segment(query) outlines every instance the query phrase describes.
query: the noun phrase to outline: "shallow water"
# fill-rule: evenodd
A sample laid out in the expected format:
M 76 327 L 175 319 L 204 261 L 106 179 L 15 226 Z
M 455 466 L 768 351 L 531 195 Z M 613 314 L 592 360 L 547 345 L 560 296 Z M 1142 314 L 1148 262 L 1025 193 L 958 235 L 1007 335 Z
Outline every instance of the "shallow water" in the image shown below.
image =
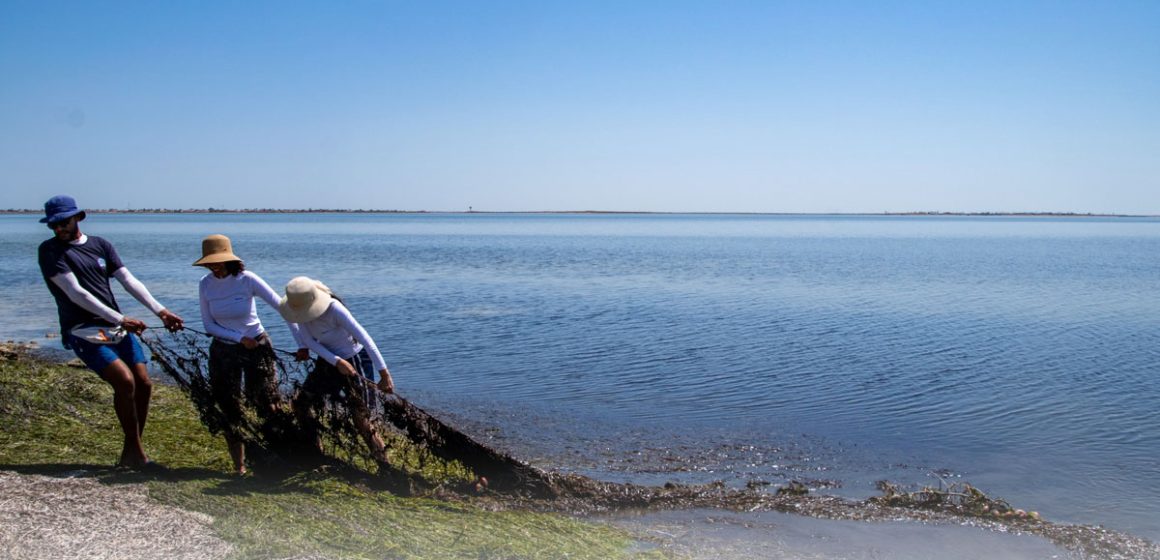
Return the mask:
M 964 480 L 1055 521 L 1102 524 L 1160 540 L 1160 390 L 1153 381 L 1159 365 L 1160 219 L 661 215 L 438 215 L 357 214 L 225 215 L 91 215 L 83 230 L 112 239 L 132 271 L 162 300 L 197 326 L 196 283 L 204 271 L 190 266 L 206 233 L 226 233 L 249 266 L 277 289 L 297 273 L 319 277 L 341 294 L 381 346 L 402 393 L 537 464 L 634 482 L 805 479 L 829 492 L 858 497 L 872 494 L 878 478 L 918 484 Z M 55 328 L 55 308 L 35 266 L 36 246 L 49 232 L 31 216 L 0 216 L 0 338 L 41 339 Z M 291 344 L 274 311 L 259 307 L 279 346 Z M 142 312 L 126 295 L 121 302 L 130 312 Z
M 925 524 L 913 522 L 866 522 L 821 520 L 783 513 L 737 513 L 706 510 L 689 512 L 660 512 L 637 516 L 628 514 L 609 517 L 612 523 L 629 529 L 641 535 L 641 548 L 671 551 L 691 560 L 928 560 L 932 558 L 943 560 L 1038 560 L 1071 558 L 1068 552 L 1038 537 L 992 532 L 966 526 Z

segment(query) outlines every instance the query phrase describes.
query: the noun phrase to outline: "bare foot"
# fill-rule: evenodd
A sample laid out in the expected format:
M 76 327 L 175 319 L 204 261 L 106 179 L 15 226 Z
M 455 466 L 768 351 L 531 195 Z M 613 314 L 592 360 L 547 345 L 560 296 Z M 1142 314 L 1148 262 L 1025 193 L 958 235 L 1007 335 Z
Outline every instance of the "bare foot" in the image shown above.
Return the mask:
M 119 467 L 138 470 L 152 463 L 144 454 L 139 455 L 126 453 L 123 453 L 116 466 Z

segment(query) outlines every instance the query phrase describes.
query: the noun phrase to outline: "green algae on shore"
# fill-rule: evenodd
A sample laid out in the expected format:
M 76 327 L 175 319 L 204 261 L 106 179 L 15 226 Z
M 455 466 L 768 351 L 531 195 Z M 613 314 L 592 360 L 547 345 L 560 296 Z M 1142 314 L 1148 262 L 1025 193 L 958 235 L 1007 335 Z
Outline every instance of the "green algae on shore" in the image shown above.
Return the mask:
M 606 524 L 587 522 L 565 516 L 527 511 L 496 511 L 495 506 L 431 497 L 404 498 L 376 489 L 374 480 L 354 469 L 324 468 L 281 476 L 232 476 L 224 444 L 201 425 L 190 403 L 175 387 L 156 384 L 145 444 L 153 459 L 167 467 L 154 472 L 135 472 L 112 468 L 120 446 L 120 432 L 111 408 L 112 391 L 92 373 L 36 359 L 9 345 L 0 354 L 0 470 L 62 479 L 73 477 L 95 481 L 117 493 L 132 485 L 144 485 L 152 502 L 211 516 L 213 533 L 233 546 L 229 558 L 510 558 L 553 559 L 562 557 L 595 559 L 652 558 L 656 555 L 631 551 L 632 535 Z M 39 558 L 40 543 L 21 538 L 34 530 L 20 525 L 5 546 L 16 557 Z M 161 533 L 146 536 L 152 540 L 178 537 Z M 0 532 L 4 531 L 4 515 L 0 513 Z M 133 527 L 124 527 L 127 537 Z

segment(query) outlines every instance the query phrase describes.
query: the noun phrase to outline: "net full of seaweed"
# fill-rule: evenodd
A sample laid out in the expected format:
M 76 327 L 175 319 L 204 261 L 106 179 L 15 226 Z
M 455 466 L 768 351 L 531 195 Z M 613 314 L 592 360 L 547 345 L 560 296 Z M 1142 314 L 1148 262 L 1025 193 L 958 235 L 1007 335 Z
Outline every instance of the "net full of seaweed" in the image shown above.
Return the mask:
M 275 407 L 240 406 L 246 414 L 232 421 L 214 398 L 208 371 L 210 358 L 207 339 L 189 328 L 184 332 L 143 337 L 157 364 L 191 399 L 204 425 L 214 434 L 227 433 L 246 444 L 248 459 L 262 470 L 307 469 L 322 465 L 353 466 L 390 482 L 404 480 L 410 489 L 426 487 L 460 488 L 502 497 L 506 502 L 534 508 L 585 512 L 642 507 L 716 507 L 752 491 L 729 489 L 720 484 L 645 486 L 598 481 L 576 474 L 545 471 L 486 446 L 396 394 L 384 394 L 370 383 L 364 381 L 372 428 L 382 435 L 387 448 L 383 454 L 365 444 L 357 416 L 344 398 L 327 398 L 317 415 L 301 415 L 291 403 L 299 403 L 304 383 L 316 366 L 312 361 L 295 362 L 288 351 L 276 360 L 279 384 Z M 444 472 L 433 480 L 424 480 L 432 465 L 440 465 Z M 445 485 L 447 479 L 455 479 L 465 484 Z
M 304 415 L 295 410 L 303 391 L 303 382 L 317 366 L 312 361 L 294 361 L 290 352 L 278 351 L 284 356 L 276 360 L 279 384 L 275 406 L 267 408 L 240 405 L 245 414 L 233 422 L 214 398 L 208 371 L 210 356 L 205 337 L 186 331 L 142 338 L 152 352 L 155 362 L 190 397 L 204 425 L 214 434 L 227 433 L 246 444 L 249 461 L 266 469 L 308 469 L 322 465 L 353 466 L 394 483 L 394 489 L 407 490 L 436 486 L 446 488 L 448 478 L 466 483 L 450 486 L 505 496 L 506 501 L 540 509 L 561 509 L 580 512 L 636 507 L 681 506 L 717 504 L 729 490 L 720 485 L 651 487 L 598 481 L 581 475 L 544 471 L 478 442 L 398 395 L 381 393 L 372 383 L 364 382 L 372 428 L 384 436 L 385 454 L 364 444 L 357 416 L 344 398 L 327 398 L 317 415 Z M 423 480 L 433 464 L 444 470 L 431 480 Z
M 324 397 L 315 414 L 302 414 L 295 406 L 302 401 L 303 382 L 317 366 L 311 361 L 298 362 L 288 357 L 275 360 L 279 379 L 278 396 L 270 408 L 239 405 L 245 415 L 232 421 L 214 397 L 208 373 L 209 353 L 205 337 L 185 332 L 157 337 L 142 337 L 153 353 L 155 362 L 191 399 L 204 425 L 214 434 L 227 433 L 246 443 L 251 462 L 271 467 L 294 468 L 333 464 L 354 466 L 383 477 L 407 476 L 414 484 L 427 466 L 445 464 L 446 478 L 471 476 L 497 491 L 540 497 L 552 496 L 546 473 L 487 447 L 440 421 L 400 396 L 380 392 L 373 384 L 361 380 L 367 393 L 366 401 L 371 427 L 382 436 L 386 450 L 376 450 L 364 444 L 358 417 L 344 395 Z

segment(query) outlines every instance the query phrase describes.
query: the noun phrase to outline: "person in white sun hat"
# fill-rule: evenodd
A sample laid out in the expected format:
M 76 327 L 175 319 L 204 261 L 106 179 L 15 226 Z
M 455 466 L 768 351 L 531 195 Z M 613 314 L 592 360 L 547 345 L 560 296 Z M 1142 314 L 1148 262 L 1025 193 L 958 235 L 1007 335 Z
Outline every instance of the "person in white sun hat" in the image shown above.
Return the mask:
M 374 388 L 370 387 L 377 371 L 379 378 L 377 388 L 385 393 L 394 392 L 394 382 L 377 346 L 339 298 L 322 282 L 303 276 L 293 278 L 286 286 L 285 293 L 277 308 L 287 323 L 297 324 L 300 347 L 297 358 L 307 360 L 310 350 L 317 355 L 314 368 L 306 378 L 293 405 L 295 411 L 306 425 L 312 425 L 326 398 L 335 400 L 345 393 L 357 427 L 379 464 L 387 463 L 384 441 L 371 424 L 369 409 L 376 401 Z

